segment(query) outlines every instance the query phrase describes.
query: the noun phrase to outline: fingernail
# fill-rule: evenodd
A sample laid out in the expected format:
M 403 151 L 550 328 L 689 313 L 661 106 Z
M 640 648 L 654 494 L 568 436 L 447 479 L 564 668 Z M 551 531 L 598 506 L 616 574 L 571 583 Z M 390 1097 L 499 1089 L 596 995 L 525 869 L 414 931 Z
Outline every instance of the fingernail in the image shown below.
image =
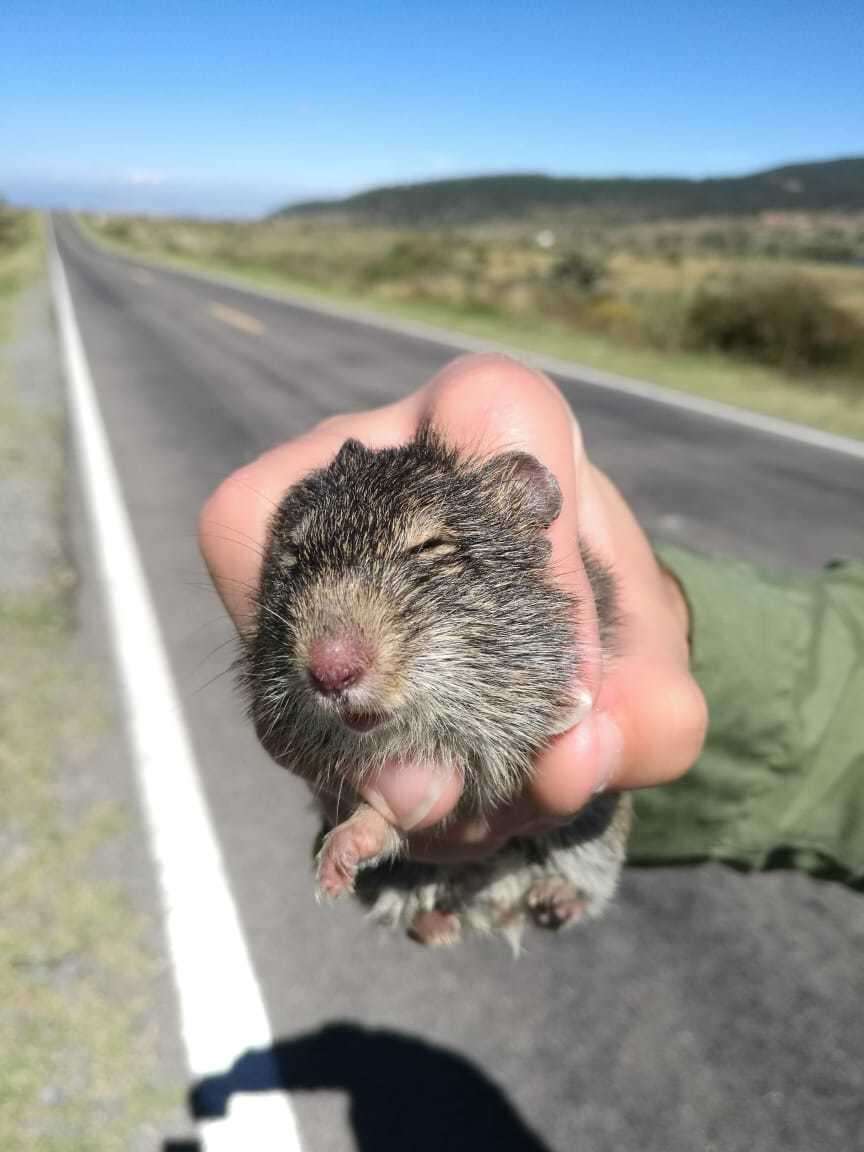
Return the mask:
M 364 797 L 387 821 L 405 831 L 410 831 L 426 817 L 440 798 L 446 785 L 452 777 L 452 772 L 440 766 L 406 764 L 397 766 L 389 765 L 378 778 L 379 787 L 367 787 L 363 789 Z M 386 798 L 380 787 L 382 780 L 386 782 Z
M 588 689 L 581 687 L 574 692 L 573 704 L 571 708 L 556 728 L 556 734 L 561 734 L 581 723 L 591 711 L 593 706 L 593 696 Z
M 594 716 L 594 736 L 596 751 L 597 774 L 593 790 L 594 794 L 602 793 L 615 779 L 620 768 L 623 752 L 623 738 L 619 727 L 607 713 L 599 713 Z
M 443 771 L 437 770 L 429 778 L 428 785 L 422 798 L 418 803 L 401 822 L 401 826 L 405 831 L 409 831 L 422 821 L 428 814 L 439 799 L 444 788 L 445 778 Z

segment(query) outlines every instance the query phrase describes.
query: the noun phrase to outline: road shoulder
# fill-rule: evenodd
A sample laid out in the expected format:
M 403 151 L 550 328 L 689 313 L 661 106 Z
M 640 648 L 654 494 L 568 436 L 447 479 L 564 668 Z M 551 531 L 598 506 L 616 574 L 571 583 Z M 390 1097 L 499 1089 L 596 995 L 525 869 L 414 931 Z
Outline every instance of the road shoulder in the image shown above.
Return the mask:
M 0 696 L 0 874 L 0 996 L 8 1007 L 0 1027 L 0 1076 L 6 1088 L 0 1103 L 0 1145 L 8 1152 L 38 1147 L 45 1150 L 154 1149 L 162 1135 L 184 1130 L 180 1098 L 184 1081 L 153 889 L 110 668 L 102 644 L 98 602 L 65 435 L 63 389 L 44 261 L 36 240 L 3 304 L 7 322 L 0 371 L 0 401 L 3 409 L 0 484 L 0 646 L 4 652 Z

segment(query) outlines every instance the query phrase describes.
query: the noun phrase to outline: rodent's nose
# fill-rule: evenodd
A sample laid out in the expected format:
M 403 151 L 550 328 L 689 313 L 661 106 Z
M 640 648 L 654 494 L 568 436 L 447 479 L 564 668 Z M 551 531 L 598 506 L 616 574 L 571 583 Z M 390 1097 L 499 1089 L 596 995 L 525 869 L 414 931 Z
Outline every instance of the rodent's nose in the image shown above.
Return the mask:
M 364 675 L 368 668 L 368 657 L 362 644 L 350 636 L 326 636 L 315 639 L 308 650 L 308 673 L 313 686 L 316 690 L 325 695 L 337 694 L 356 684 Z

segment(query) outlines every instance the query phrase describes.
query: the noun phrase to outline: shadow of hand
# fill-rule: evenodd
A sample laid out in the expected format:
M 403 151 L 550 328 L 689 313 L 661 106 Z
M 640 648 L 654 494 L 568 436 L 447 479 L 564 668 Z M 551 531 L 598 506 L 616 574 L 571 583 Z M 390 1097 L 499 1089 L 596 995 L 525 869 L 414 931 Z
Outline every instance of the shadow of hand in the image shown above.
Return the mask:
M 317 1032 L 278 1042 L 273 1048 L 248 1052 L 225 1074 L 200 1081 L 189 1094 L 193 1116 L 202 1120 L 224 1115 L 233 1094 L 279 1089 L 304 1091 L 342 1089 L 350 1095 L 350 1118 L 359 1152 L 463 1152 L 550 1152 L 546 1145 L 528 1127 L 497 1086 L 463 1056 L 395 1032 L 367 1029 L 347 1023 L 336 1023 Z

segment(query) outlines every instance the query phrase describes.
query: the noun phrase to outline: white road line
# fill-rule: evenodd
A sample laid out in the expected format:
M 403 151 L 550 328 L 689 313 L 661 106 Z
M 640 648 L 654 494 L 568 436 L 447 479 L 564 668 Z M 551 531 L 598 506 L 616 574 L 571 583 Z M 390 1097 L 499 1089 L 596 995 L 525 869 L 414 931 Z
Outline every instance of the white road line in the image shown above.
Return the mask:
M 249 1049 L 270 1049 L 273 1036 L 209 814 L 187 729 L 112 457 L 75 315 L 63 265 L 51 230 L 51 279 L 66 369 L 70 413 L 87 509 L 98 557 L 136 769 L 159 881 L 189 1069 L 195 1079 L 223 1073 Z M 301 1146 L 293 1110 L 285 1093 L 274 1091 L 233 1096 L 225 1118 L 203 1122 L 199 1133 L 206 1152 L 297 1152 Z
M 639 399 L 823 450 L 864 460 L 864 442 L 688 393 L 680 392 L 634 378 L 594 369 L 587 366 L 422 323 L 399 320 L 362 307 L 317 300 L 287 291 L 271 290 L 256 286 L 239 277 L 179 267 L 140 256 L 128 257 L 87 237 L 76 224 L 78 235 L 97 250 L 127 264 L 142 266 L 156 272 L 173 274 L 195 281 L 229 288 L 235 291 L 309 312 L 345 320 L 371 328 L 422 340 L 463 352 L 498 352 L 533 365 L 545 372 L 578 384 L 631 396 Z

